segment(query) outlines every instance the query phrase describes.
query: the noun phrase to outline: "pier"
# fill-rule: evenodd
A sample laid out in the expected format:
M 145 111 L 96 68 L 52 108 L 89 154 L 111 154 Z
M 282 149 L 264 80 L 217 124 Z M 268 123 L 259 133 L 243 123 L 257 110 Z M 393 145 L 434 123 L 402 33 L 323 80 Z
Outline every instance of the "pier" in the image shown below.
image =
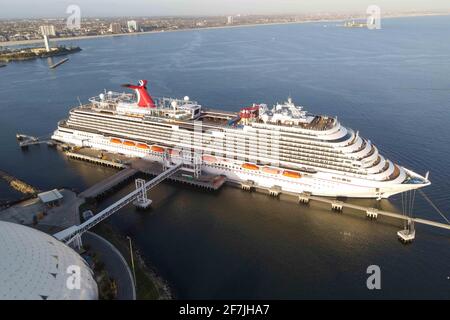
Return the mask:
M 223 186 L 227 179 L 223 176 L 217 175 L 210 175 L 201 173 L 197 178 L 188 173 L 181 170 L 167 178 L 167 180 L 201 188 L 205 190 L 214 191 L 219 190 Z M 156 176 L 160 174 L 164 169 L 162 165 L 158 162 L 150 161 L 142 159 L 135 159 L 130 162 L 131 167 L 138 171 L 152 176 Z
M 64 241 L 67 245 L 75 241 L 75 245 L 80 246 L 81 242 L 81 235 L 99 223 L 124 207 L 140 199 L 144 195 L 141 193 L 145 193 L 150 190 L 182 168 L 183 164 L 178 164 L 168 169 L 149 181 L 142 185 L 139 184 L 139 188 L 125 196 L 81 224 L 72 226 L 58 233 L 54 234 L 54 237 L 61 241 Z
M 18 133 L 17 132 L 16 137 L 19 142 L 19 146 L 22 148 L 27 148 L 28 146 L 42 144 L 46 144 L 51 146 L 55 143 L 49 139 L 43 139 L 29 135 Z
M 311 199 L 318 202 L 330 204 L 332 210 L 343 211 L 344 208 L 348 208 L 363 212 L 370 218 L 376 219 L 379 216 L 386 216 L 392 218 L 398 219 L 402 221 L 412 221 L 421 224 L 440 228 L 450 230 L 450 224 L 447 224 L 420 218 L 411 218 L 407 216 L 398 213 L 381 210 L 376 208 L 366 207 L 332 199 L 316 196 L 308 195 L 306 199 L 308 203 Z M 305 197 L 305 195 L 302 196 Z
M 51 69 L 54 69 L 61 65 L 69 60 L 69 58 L 65 58 L 61 60 L 54 64 L 48 67 Z
M 274 187 L 262 187 L 257 185 L 252 181 L 246 181 L 238 183 L 242 189 L 249 191 L 254 190 L 276 196 L 283 194 L 297 198 L 298 203 L 306 205 L 312 201 L 316 201 L 321 203 L 325 203 L 329 205 L 331 210 L 339 213 L 343 212 L 345 208 L 351 209 L 365 213 L 368 218 L 375 220 L 380 216 L 384 216 L 400 220 L 409 224 L 414 223 L 450 230 L 450 224 L 442 223 L 426 219 L 418 218 L 413 218 L 408 216 L 393 212 L 382 210 L 376 208 L 357 205 L 331 198 L 311 195 L 311 193 L 307 192 L 297 193 L 286 191 L 280 189 L 274 190 Z M 411 242 L 415 235 L 415 232 L 408 232 L 408 230 L 403 230 L 398 232 L 399 239 L 405 242 Z
M 132 168 L 127 168 L 120 171 L 114 175 L 107 178 L 107 179 L 103 180 L 84 191 L 79 194 L 79 197 L 86 198 L 95 198 L 99 196 L 104 194 L 110 190 L 127 181 L 131 178 L 136 175 L 138 171 Z
M 118 162 L 110 160 L 103 159 L 101 158 L 83 154 L 74 152 L 65 152 L 65 155 L 70 158 L 74 159 L 93 163 L 109 167 L 111 167 L 119 169 L 125 169 L 129 167 L 125 164 Z

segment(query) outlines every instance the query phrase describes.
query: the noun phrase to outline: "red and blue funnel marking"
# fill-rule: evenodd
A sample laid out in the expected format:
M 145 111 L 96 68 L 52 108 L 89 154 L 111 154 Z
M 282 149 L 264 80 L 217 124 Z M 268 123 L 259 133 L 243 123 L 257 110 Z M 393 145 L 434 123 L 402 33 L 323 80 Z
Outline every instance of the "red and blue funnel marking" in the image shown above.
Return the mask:
M 137 103 L 139 107 L 148 108 L 156 108 L 154 101 L 150 95 L 147 90 L 147 80 L 139 80 L 139 85 L 125 84 L 121 86 L 124 87 L 129 88 L 135 90 L 137 97 L 138 103 Z

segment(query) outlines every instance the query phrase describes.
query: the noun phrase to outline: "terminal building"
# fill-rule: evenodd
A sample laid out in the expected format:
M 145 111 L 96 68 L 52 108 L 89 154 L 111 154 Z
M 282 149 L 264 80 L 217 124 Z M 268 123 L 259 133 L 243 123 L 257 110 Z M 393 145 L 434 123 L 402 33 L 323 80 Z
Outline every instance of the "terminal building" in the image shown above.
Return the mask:
M 91 270 L 81 256 L 68 246 L 49 235 L 32 228 L 17 224 L 0 221 L 0 300 L 98 300 L 98 288 Z

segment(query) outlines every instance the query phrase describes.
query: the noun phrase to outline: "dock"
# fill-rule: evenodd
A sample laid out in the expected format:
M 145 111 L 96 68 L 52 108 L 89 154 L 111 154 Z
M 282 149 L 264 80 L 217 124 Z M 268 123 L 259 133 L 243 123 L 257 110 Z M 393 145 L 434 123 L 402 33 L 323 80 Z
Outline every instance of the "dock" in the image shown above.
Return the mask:
M 132 168 L 127 168 L 120 171 L 114 175 L 107 178 L 107 179 L 103 180 L 87 189 L 79 194 L 79 197 L 86 198 L 95 198 L 104 194 L 127 181 L 137 174 L 138 171 Z
M 33 145 L 46 144 L 50 146 L 52 146 L 55 144 L 52 140 L 48 139 L 43 139 L 29 135 L 18 133 L 16 135 L 16 139 L 17 139 L 21 148 L 26 148 L 29 146 Z
M 61 60 L 54 64 L 48 67 L 51 69 L 54 69 L 61 65 L 62 64 L 68 61 L 69 59 L 70 58 L 65 58 Z
M 70 158 L 74 159 L 88 162 L 98 164 L 109 167 L 111 167 L 119 169 L 125 169 L 129 167 L 127 165 L 122 163 L 109 160 L 103 159 L 96 157 L 79 153 L 73 152 L 65 152 L 65 155 Z
M 376 208 L 357 205 L 342 201 L 338 199 L 312 195 L 308 192 L 296 193 L 283 190 L 280 186 L 275 185 L 271 187 L 261 187 L 251 180 L 243 181 L 237 181 L 227 180 L 225 176 L 221 175 L 212 175 L 201 173 L 200 176 L 195 177 L 189 172 L 181 169 L 168 175 L 165 179 L 172 181 L 189 185 L 212 191 L 218 190 L 226 183 L 239 186 L 244 190 L 251 191 L 259 191 L 277 197 L 283 194 L 291 196 L 296 198 L 300 204 L 308 205 L 312 201 L 328 204 L 331 210 L 335 212 L 341 213 L 346 209 L 352 209 L 365 214 L 367 218 L 374 220 L 381 216 L 397 219 L 410 225 L 415 223 L 450 230 L 450 224 L 430 220 L 421 218 L 415 218 L 405 215 Z M 80 193 L 79 198 L 95 198 L 104 194 L 110 190 L 134 177 L 138 172 L 157 177 L 167 170 L 160 162 L 139 158 L 131 158 L 121 157 L 115 154 L 106 154 L 95 152 L 89 148 L 70 148 L 70 151 L 65 151 L 65 154 L 70 158 L 89 162 L 122 170 L 121 171 Z M 415 232 L 399 231 L 399 237 L 408 241 L 412 240 L 415 236 Z M 26 139 L 30 136 L 22 135 L 18 135 L 16 139 L 21 140 Z
M 317 196 L 314 196 L 309 193 L 302 193 L 298 194 L 291 192 L 283 191 L 279 191 L 280 195 L 282 193 L 296 197 L 297 197 L 299 203 L 305 204 L 309 204 L 311 200 L 323 203 L 329 204 L 331 210 L 338 212 L 342 212 L 346 208 L 353 209 L 357 211 L 364 212 L 368 218 L 372 219 L 376 219 L 380 216 L 384 216 L 396 219 L 403 221 L 411 222 L 411 221 L 416 223 L 440 228 L 450 230 L 450 224 L 447 224 L 429 220 L 420 218 L 412 218 L 398 213 L 386 211 L 371 207 L 367 207 L 353 204 L 342 201 L 336 199 Z M 270 193 L 272 192 L 272 188 L 265 188 L 253 185 L 251 186 L 256 189 L 263 190 Z
M 164 171 L 163 166 L 157 162 L 141 159 L 110 159 L 111 155 L 106 153 L 104 157 L 97 156 L 93 153 L 83 152 L 82 149 L 77 151 L 68 151 L 64 152 L 67 157 L 78 160 L 92 163 L 113 168 L 120 169 L 120 171 L 104 180 L 92 186 L 78 195 L 83 198 L 96 198 L 105 194 L 111 190 L 128 181 L 138 173 L 142 173 L 153 176 L 157 176 Z M 180 170 L 166 179 L 169 181 L 186 184 L 206 190 L 214 191 L 220 189 L 226 180 L 224 176 L 208 175 L 202 175 L 196 178 L 184 171 Z
M 219 190 L 223 186 L 227 179 L 224 176 L 203 174 L 200 177 L 196 178 L 189 174 L 181 170 L 167 178 L 167 180 L 201 188 L 205 190 L 214 191 Z M 161 164 L 157 162 L 149 161 L 142 159 L 136 159 L 131 162 L 131 167 L 141 172 L 152 176 L 156 176 L 162 173 L 164 170 Z

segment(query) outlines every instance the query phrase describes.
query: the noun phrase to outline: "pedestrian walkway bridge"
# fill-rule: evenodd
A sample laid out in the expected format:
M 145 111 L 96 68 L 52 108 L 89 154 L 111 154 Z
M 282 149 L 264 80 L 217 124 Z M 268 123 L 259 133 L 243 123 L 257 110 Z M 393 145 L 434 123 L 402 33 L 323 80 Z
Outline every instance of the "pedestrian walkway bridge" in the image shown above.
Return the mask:
M 53 235 L 55 238 L 68 244 L 72 243 L 74 240 L 80 243 L 82 234 L 113 214 L 129 204 L 136 200 L 141 196 L 143 192 L 146 192 L 154 187 L 177 172 L 184 164 L 180 163 L 169 168 L 151 180 L 145 183 L 142 189 L 135 190 L 100 212 L 80 225 L 75 225 Z

